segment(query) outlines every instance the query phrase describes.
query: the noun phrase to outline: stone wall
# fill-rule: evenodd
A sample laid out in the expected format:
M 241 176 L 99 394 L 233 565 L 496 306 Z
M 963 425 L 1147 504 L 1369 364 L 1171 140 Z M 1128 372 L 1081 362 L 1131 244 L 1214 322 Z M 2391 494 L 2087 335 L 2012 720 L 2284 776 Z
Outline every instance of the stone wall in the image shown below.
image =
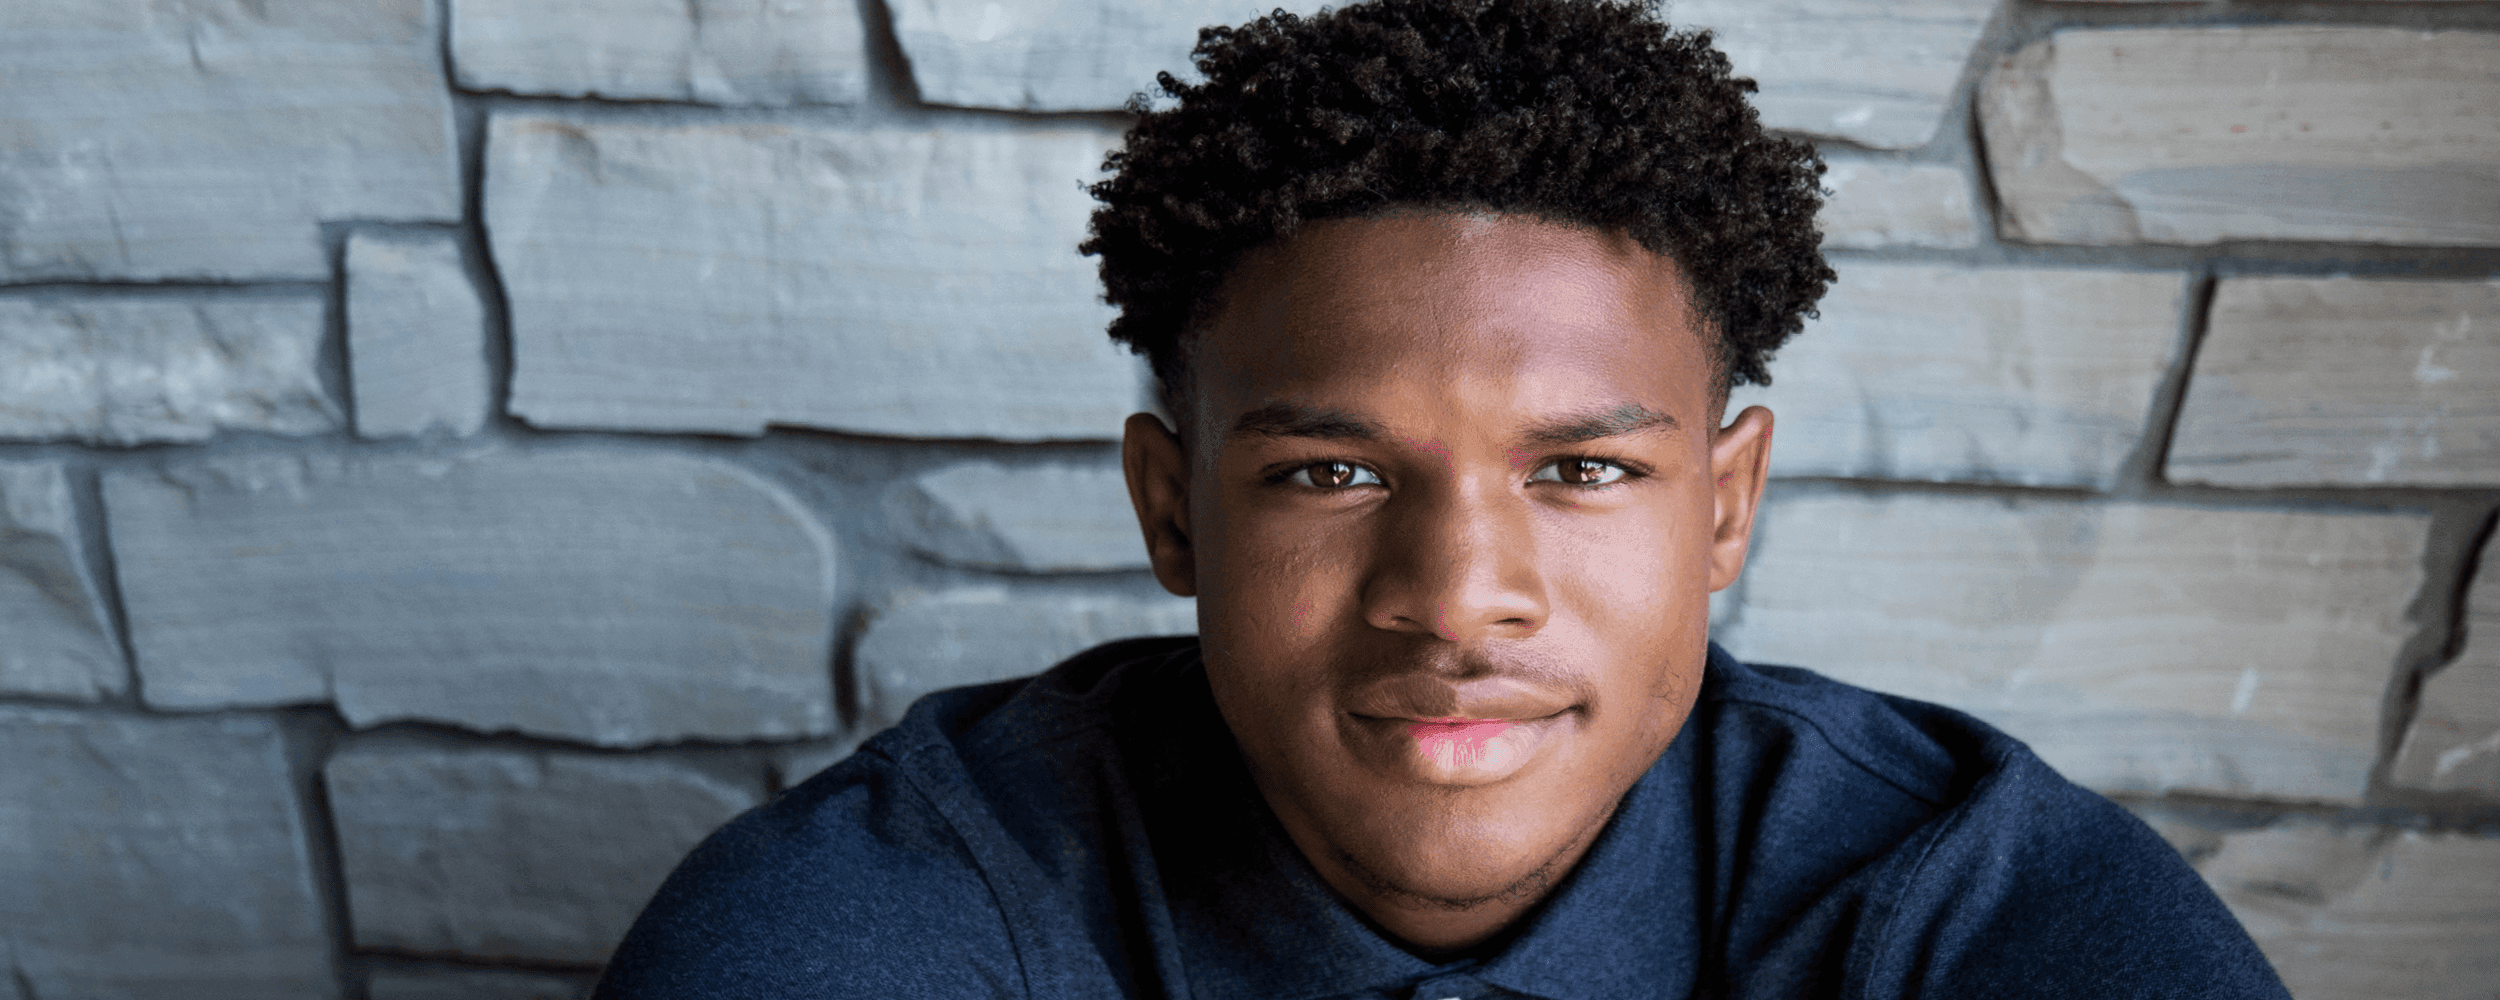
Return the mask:
M 1145 575 L 1110 441 L 1144 395 L 1140 367 L 1104 341 L 1078 188 L 1124 125 L 1121 100 L 1182 60 L 1196 27 L 1266 7 L 1232 0 L 802 0 L 773 4 L 615 0 L 16 0 L 0 7 L 0 886 L 0 998 L 574 997 L 671 862 L 710 827 L 832 761 L 928 689 L 1022 672 L 1101 639 L 1188 628 L 1192 614 Z M 1964 707 L 2027 738 L 2064 771 L 2144 814 L 2213 880 L 2304 998 L 2489 997 L 2500 971 L 2500 285 L 2500 7 L 2463 1 L 1683 0 L 1675 19 L 1716 28 L 1774 126 L 1821 142 L 1832 163 L 1828 236 L 1841 280 L 1812 330 L 1775 365 L 1780 448 L 1753 572 L 1715 608 L 1734 650 Z

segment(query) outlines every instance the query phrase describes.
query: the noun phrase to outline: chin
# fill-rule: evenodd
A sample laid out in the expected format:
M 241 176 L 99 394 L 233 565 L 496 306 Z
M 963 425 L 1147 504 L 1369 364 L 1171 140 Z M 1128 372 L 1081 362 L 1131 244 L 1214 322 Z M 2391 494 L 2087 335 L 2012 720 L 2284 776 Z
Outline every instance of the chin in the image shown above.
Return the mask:
M 1555 829 L 1557 821 L 1582 811 L 1567 803 L 1509 803 L 1499 789 L 1413 789 L 1427 798 L 1419 804 L 1406 794 L 1407 809 L 1381 801 L 1392 796 L 1374 795 L 1365 798 L 1376 804 L 1333 832 L 1331 848 L 1348 871 L 1375 893 L 1434 908 L 1453 909 L 1540 896 L 1565 867 L 1561 862 L 1590 832 Z M 1538 822 L 1520 823 L 1521 816 L 1537 816 Z M 1591 829 L 1603 827 L 1603 815 Z
M 1505 838 L 1470 837 L 1466 831 L 1456 830 L 1370 851 L 1340 850 L 1339 861 L 1374 892 L 1419 908 L 1462 910 L 1484 905 L 1535 899 L 1543 895 L 1563 872 L 1561 852 L 1540 856 Z

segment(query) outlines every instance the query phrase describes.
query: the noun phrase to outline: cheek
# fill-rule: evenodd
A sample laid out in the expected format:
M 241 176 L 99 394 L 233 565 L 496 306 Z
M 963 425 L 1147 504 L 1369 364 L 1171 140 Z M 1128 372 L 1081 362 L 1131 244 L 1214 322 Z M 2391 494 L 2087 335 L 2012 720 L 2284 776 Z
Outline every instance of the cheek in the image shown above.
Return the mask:
M 1201 607 L 1206 626 L 1235 648 L 1276 656 L 1321 645 L 1345 625 L 1351 582 L 1357 578 L 1364 542 L 1300 518 L 1291 518 L 1250 505 L 1238 505 L 1219 513 L 1229 527 L 1201 563 Z

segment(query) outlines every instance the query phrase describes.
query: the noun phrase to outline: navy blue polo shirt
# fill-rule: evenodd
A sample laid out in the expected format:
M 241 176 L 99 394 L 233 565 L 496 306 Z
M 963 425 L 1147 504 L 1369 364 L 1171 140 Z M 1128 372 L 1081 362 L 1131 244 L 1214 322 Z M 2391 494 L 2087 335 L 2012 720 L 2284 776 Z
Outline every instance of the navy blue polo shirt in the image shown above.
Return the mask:
M 1518 925 L 1468 957 L 1436 961 L 1408 952 L 1343 902 L 1303 860 L 1255 789 L 1213 704 L 1193 638 L 1117 642 L 1080 655 L 1036 678 L 939 692 L 854 755 L 713 833 L 668 879 L 615 954 L 599 998 L 1142 997 L 1236 1000 L 1710 997 L 1714 998 L 2287 997 L 2249 937 L 2180 857 L 2125 810 L 2061 778 L 2016 740 L 1953 710 L 1856 689 L 1799 669 L 1740 665 L 1715 646 L 1687 725 L 1625 799 L 1580 864 Z

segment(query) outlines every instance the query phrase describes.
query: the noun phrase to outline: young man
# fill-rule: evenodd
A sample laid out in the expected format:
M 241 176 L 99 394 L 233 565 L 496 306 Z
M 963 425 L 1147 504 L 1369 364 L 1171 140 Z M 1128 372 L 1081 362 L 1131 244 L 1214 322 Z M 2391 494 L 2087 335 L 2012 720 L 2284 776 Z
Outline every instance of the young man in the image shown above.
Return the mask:
M 1380 0 L 1303 20 L 1282 14 L 1202 38 L 1203 85 L 1163 84 L 1178 105 L 1145 114 L 1114 161 L 1093 237 L 1121 338 L 1152 358 L 1175 428 L 1142 413 L 1128 423 L 1124 465 L 1158 579 L 1199 603 L 1200 637 L 1115 642 L 1033 679 L 935 694 L 850 759 L 718 832 L 668 881 L 609 966 L 603 997 L 1544 997 L 2282 997 L 2281 987 L 2231 917 L 2171 850 L 2119 808 L 2062 780 L 2014 740 L 1954 711 L 1848 688 L 1803 671 L 1738 665 L 1708 643 L 1707 598 L 1740 572 L 1774 427 L 1767 410 L 1722 413 L 1731 384 L 1754 380 L 1831 278 L 1816 249 L 1817 164 L 1809 147 L 1766 136 L 1706 37 L 1672 35 L 1642 7 L 1599 0 Z

